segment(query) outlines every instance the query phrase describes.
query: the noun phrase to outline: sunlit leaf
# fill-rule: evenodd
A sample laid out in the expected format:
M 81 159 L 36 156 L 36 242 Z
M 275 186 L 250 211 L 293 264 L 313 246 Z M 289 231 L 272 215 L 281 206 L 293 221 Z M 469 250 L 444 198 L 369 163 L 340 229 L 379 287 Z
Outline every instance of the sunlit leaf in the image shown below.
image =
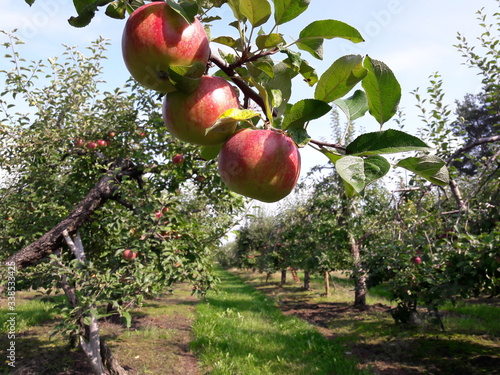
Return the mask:
M 349 40 L 355 43 L 362 42 L 364 40 L 358 30 L 351 26 L 343 22 L 335 20 L 320 20 L 313 22 L 307 26 L 300 32 L 298 41 L 296 41 L 297 47 L 310 53 L 316 58 L 321 59 L 323 58 L 323 43 L 324 39 L 341 38 Z
M 239 0 L 239 7 L 241 14 L 245 16 L 254 28 L 263 24 L 268 20 L 271 15 L 271 8 L 269 2 L 266 0 Z
M 419 157 L 410 157 L 401 160 L 395 165 L 404 168 L 417 174 L 425 178 L 436 185 L 447 185 L 449 182 L 449 172 L 445 164 L 445 161 L 435 155 L 427 155 Z
M 366 76 L 367 70 L 362 65 L 362 55 L 346 55 L 336 60 L 323 74 L 320 78 L 317 84 L 314 95 L 315 99 L 322 100 L 326 102 L 330 102 L 340 98 L 347 94 L 357 84 Z
M 430 150 L 430 147 L 417 137 L 411 135 L 401 131 L 392 129 L 385 130 L 387 131 L 372 132 L 363 134 L 358 137 L 346 147 L 346 153 L 352 155 L 367 155 L 386 154 L 410 151 Z
M 370 114 L 382 125 L 395 115 L 397 111 L 401 96 L 401 88 L 396 78 L 391 70 L 381 61 L 374 60 L 367 56 L 364 61 L 363 65 L 368 71 L 368 73 L 361 83 L 367 95 Z
M 309 99 L 305 99 L 296 103 L 291 107 L 290 111 L 285 114 L 285 117 L 281 128 L 285 130 L 289 127 L 302 127 L 306 123 L 311 120 L 316 119 L 326 114 L 331 110 L 331 106 L 324 102 L 319 100 Z
M 363 90 L 356 90 L 352 96 L 348 98 L 344 99 L 338 99 L 334 101 L 334 102 L 344 113 L 349 121 L 353 121 L 363 116 L 368 110 L 368 103 L 367 99 L 366 94 Z
M 277 25 L 283 24 L 292 20 L 298 16 L 306 10 L 309 5 L 310 0 L 273 0 L 275 11 L 274 17 Z

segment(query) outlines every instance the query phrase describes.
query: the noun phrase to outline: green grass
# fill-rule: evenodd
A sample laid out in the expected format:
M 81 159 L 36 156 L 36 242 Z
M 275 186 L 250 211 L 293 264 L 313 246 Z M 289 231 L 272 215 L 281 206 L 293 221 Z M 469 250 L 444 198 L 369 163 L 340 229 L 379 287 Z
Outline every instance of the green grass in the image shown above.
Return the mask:
M 196 351 L 203 366 L 213 375 L 221 374 L 242 375 L 287 375 L 340 374 L 344 375 L 369 373 L 357 369 L 354 361 L 346 357 L 344 347 L 338 343 L 327 339 L 314 328 L 305 322 L 295 317 L 282 315 L 271 299 L 247 284 L 237 277 L 219 269 L 218 274 L 222 281 L 219 293 L 212 292 L 208 294 L 206 302 L 197 305 L 197 315 L 193 328 L 195 339 L 192 343 L 192 348 Z
M 19 296 L 16 298 L 17 302 L 14 310 L 10 310 L 7 308 L 0 309 L 0 332 L 5 333 L 7 328 L 7 320 L 13 315 L 7 315 L 9 313 L 15 312 L 16 332 L 20 333 L 32 327 L 55 318 L 57 314 L 54 308 L 55 302 L 43 301 L 37 298 L 32 298 L 28 293 L 30 292 L 18 292 Z

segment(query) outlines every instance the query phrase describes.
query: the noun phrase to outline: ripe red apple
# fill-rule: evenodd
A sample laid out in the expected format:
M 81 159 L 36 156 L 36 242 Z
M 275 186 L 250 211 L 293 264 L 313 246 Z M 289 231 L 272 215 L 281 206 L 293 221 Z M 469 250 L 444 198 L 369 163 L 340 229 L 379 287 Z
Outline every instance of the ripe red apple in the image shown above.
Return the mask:
M 93 142 L 94 141 L 89 141 L 86 145 L 86 146 L 89 150 L 93 150 L 97 148 L 97 143 Z
M 203 76 L 197 89 L 188 94 L 179 91 L 168 93 L 165 97 L 163 104 L 163 117 L 167 130 L 175 137 L 183 141 L 190 143 L 209 146 L 223 143 L 234 130 L 232 129 L 227 129 L 206 134 L 206 129 L 211 127 L 222 114 L 227 110 L 233 108 L 239 108 L 239 102 L 235 89 L 224 79 L 219 77 Z
M 131 250 L 132 249 L 125 249 L 122 255 L 124 259 L 128 260 L 132 260 L 136 258 L 137 257 L 137 253 L 136 252 Z
M 146 137 L 146 132 L 143 131 L 138 133 L 139 137 L 143 138 Z
M 184 160 L 184 156 L 181 154 L 176 154 L 176 155 L 172 157 L 172 162 L 175 164 L 180 165 L 178 164 L 183 164 Z
M 97 145 L 99 148 L 103 148 L 107 146 L 108 144 L 109 143 L 105 140 L 100 139 L 97 141 Z
M 116 133 L 113 131 L 109 131 L 108 133 L 108 137 L 112 138 L 116 136 Z
M 270 130 L 258 130 L 244 129 L 235 133 L 224 145 L 219 153 L 218 169 L 222 180 L 229 189 L 237 193 L 265 202 L 275 202 L 287 196 L 294 188 L 300 173 L 301 160 L 299 152 L 293 141 L 286 135 Z
M 153 2 L 140 7 L 133 12 L 127 21 L 122 35 L 122 53 L 125 64 L 130 73 L 139 83 L 148 88 L 165 93 L 176 90 L 167 77 L 168 68 L 172 66 L 188 66 L 197 62 L 207 65 L 210 51 L 208 38 L 203 26 L 197 18 L 191 25 L 164 2 Z
M 156 219 L 160 219 L 163 215 L 164 214 L 160 211 L 156 211 L 155 214 Z
M 414 256 L 414 258 L 413 256 L 411 260 L 412 262 L 412 263 L 416 264 L 420 264 L 422 261 L 422 259 L 418 256 Z
M 76 139 L 74 142 L 74 146 L 77 147 L 81 148 L 84 147 L 85 143 L 85 140 L 84 140 L 80 138 L 81 139 Z

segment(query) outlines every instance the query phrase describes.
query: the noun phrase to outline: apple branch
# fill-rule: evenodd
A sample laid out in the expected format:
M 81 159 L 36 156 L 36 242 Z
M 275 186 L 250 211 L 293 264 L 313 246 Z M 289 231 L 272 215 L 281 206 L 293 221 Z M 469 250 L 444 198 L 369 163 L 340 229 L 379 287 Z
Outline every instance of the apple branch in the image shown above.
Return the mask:
M 215 54 L 211 54 L 210 61 L 212 62 L 224 72 L 243 93 L 247 97 L 251 98 L 257 105 L 261 107 L 264 113 L 266 113 L 266 106 L 261 96 L 256 92 L 250 88 L 246 82 L 242 79 L 238 77 L 233 67 L 227 63 Z
M 125 176 L 137 179 L 143 172 L 142 169 L 133 164 L 130 160 L 120 159 L 111 165 L 109 169 L 69 215 L 41 237 L 5 260 L 3 263 L 14 262 L 18 269 L 35 264 L 49 254 L 57 249 L 63 244 L 65 230 L 69 235 L 76 233 L 79 228 L 87 221 L 92 213 L 106 201 L 113 198 L 118 188 L 118 185 Z

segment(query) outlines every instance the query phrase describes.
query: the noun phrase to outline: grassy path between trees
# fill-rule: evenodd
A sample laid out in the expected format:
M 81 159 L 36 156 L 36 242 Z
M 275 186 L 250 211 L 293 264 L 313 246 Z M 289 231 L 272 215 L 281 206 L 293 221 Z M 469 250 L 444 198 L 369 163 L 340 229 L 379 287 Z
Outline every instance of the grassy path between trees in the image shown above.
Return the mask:
M 275 305 L 273 300 L 245 283 L 239 277 L 218 269 L 218 275 L 222 281 L 218 293 L 210 291 L 205 302 L 198 304 L 196 308 L 197 312 L 193 327 L 195 339 L 190 346 L 195 350 L 204 369 L 212 375 L 301 375 L 340 374 L 344 375 L 357 374 L 370 374 L 356 368 L 356 362 L 346 356 L 344 346 L 326 338 L 311 325 L 296 317 L 284 315 Z

